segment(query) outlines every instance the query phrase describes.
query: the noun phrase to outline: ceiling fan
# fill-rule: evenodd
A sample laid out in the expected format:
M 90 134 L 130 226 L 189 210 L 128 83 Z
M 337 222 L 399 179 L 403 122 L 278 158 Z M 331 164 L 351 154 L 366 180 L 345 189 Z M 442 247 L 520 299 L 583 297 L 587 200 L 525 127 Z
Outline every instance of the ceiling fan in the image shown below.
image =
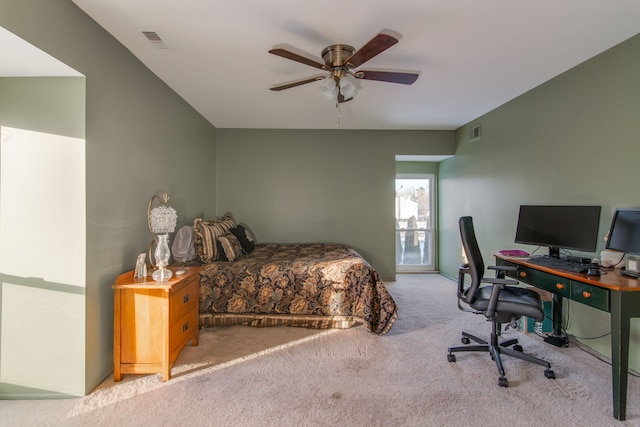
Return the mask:
M 346 102 L 352 99 L 356 91 L 356 79 L 381 81 L 409 85 L 415 82 L 419 75 L 415 73 L 386 71 L 362 70 L 353 70 L 397 43 L 399 39 L 384 33 L 380 33 L 358 50 L 347 44 L 334 44 L 323 49 L 321 53 L 324 63 L 306 57 L 282 48 L 270 49 L 269 53 L 327 71 L 330 74 L 323 74 L 271 87 L 272 91 L 279 91 L 317 81 L 324 80 L 321 90 L 329 99 L 334 99 L 339 103 Z

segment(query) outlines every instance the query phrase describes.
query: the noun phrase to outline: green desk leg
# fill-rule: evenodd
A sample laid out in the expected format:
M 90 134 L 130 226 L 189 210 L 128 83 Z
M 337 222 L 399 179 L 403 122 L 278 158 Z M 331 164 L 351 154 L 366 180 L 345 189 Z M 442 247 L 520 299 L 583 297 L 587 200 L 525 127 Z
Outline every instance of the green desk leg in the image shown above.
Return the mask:
M 613 416 L 619 420 L 626 420 L 628 358 L 629 348 L 630 322 L 631 300 L 630 295 L 625 295 L 621 292 L 615 291 L 611 291 L 611 346 L 613 397 Z

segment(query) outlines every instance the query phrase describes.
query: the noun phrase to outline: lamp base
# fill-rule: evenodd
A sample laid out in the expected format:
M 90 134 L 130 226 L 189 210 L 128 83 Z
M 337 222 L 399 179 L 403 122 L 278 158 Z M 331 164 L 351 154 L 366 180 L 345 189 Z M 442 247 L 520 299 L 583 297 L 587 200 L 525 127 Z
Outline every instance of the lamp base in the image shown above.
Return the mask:
M 165 282 L 172 278 L 173 274 L 171 270 L 164 267 L 161 267 L 157 269 L 152 273 L 152 277 L 155 281 L 160 282 Z
M 153 279 L 159 282 L 165 282 L 170 279 L 173 275 L 172 271 L 166 268 L 169 262 L 170 258 L 170 250 L 168 244 L 168 234 L 157 234 L 158 241 L 157 246 L 155 252 L 155 256 L 156 264 L 158 268 L 154 271 L 152 275 Z

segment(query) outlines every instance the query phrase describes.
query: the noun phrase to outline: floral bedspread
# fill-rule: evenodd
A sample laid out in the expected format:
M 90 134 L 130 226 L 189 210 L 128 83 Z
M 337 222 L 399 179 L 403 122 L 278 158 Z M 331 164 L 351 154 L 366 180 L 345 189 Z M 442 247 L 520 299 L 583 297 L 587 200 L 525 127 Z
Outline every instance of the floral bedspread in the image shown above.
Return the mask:
M 335 244 L 262 244 L 256 246 L 254 251 L 231 262 L 216 261 L 206 265 L 201 269 L 199 306 L 201 322 L 204 326 L 238 324 L 257 326 L 287 325 L 320 328 L 349 327 L 356 323 L 362 323 L 373 332 L 382 335 L 389 331 L 397 317 L 396 305 L 377 273 L 361 255 L 347 246 Z

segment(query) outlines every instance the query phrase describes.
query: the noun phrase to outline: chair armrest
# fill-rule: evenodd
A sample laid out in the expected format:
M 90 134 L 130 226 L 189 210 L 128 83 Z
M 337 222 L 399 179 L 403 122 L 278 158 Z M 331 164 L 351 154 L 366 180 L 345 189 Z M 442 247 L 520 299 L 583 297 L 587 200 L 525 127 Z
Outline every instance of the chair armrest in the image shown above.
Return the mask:
M 513 279 L 498 278 L 494 278 L 486 277 L 488 278 L 483 278 L 481 279 L 481 283 L 487 283 L 495 285 L 513 286 L 518 285 L 519 282 L 517 280 Z
M 504 265 L 506 266 L 487 266 L 487 269 L 501 271 L 517 271 L 518 267 L 516 266 L 508 266 Z
M 503 283 L 494 283 L 487 308 L 485 312 L 485 316 L 490 320 L 493 320 L 496 311 L 497 303 L 501 290 L 507 285 Z
M 518 285 L 518 280 L 500 278 L 485 278 L 481 279 L 481 283 L 488 283 L 493 286 L 488 305 L 485 314 L 488 319 L 492 320 L 495 314 L 499 297 L 501 290 L 508 286 Z
M 496 271 L 495 276 L 498 278 L 503 278 L 505 277 L 507 272 L 515 272 L 518 270 L 518 266 L 497 266 L 493 265 L 491 266 L 487 266 L 487 269 Z

